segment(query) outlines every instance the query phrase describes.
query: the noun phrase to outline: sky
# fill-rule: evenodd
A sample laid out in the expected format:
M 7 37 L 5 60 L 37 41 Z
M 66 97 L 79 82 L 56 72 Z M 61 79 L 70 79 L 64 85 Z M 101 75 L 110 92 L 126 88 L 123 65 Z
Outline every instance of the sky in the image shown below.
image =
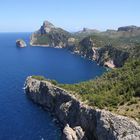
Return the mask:
M 69 31 L 76 31 L 80 30 L 84 27 L 95 29 L 103 30 L 110 29 L 116 29 L 121 26 L 132 25 L 140 26 L 140 0 L 0 0 L 0 32 L 31 32 L 35 31 L 40 28 L 41 24 L 42 26 L 43 21 L 47 20 L 51 22 L 55 25 L 59 27 L 63 28 Z

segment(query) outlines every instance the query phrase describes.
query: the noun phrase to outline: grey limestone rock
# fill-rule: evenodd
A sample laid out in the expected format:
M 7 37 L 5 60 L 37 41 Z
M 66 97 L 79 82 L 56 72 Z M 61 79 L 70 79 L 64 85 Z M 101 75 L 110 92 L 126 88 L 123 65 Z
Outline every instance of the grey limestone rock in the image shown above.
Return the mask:
M 36 103 L 48 109 L 55 114 L 60 123 L 63 125 L 64 129 L 65 140 L 86 140 L 86 138 L 89 140 L 139 140 L 140 138 L 140 127 L 138 123 L 134 121 L 129 118 L 115 114 L 112 113 L 108 111 L 97 109 L 95 109 L 84 104 L 77 99 L 77 98 L 67 91 L 55 85 L 54 85 L 47 81 L 41 81 L 31 78 L 33 77 L 28 77 L 25 83 L 25 90 L 28 97 Z
M 16 46 L 22 48 L 27 46 L 24 40 L 20 39 L 17 39 L 19 40 L 16 40 Z
M 67 123 L 63 130 L 63 140 L 86 140 L 85 135 L 84 137 L 84 132 L 80 126 L 76 126 L 75 128 L 71 128 Z

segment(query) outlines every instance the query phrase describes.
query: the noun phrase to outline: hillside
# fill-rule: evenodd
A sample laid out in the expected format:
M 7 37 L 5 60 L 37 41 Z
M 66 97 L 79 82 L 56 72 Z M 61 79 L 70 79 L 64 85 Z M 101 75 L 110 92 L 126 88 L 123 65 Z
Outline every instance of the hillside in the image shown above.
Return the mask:
M 140 121 L 140 77 L 140 28 L 135 26 L 131 26 L 121 27 L 117 30 L 108 30 L 105 32 L 98 32 L 100 31 L 86 29 L 82 31 L 76 33 L 71 34 L 67 32 L 62 29 L 56 27 L 50 23 L 46 22 L 42 26 L 39 31 L 36 32 L 37 38 L 37 43 L 41 45 L 41 43 L 52 42 L 50 43 L 55 45 L 60 43 L 59 41 L 61 40 L 67 49 L 84 57 L 89 59 L 94 60 L 101 65 L 102 65 L 115 69 L 105 73 L 104 75 L 93 80 L 76 84 L 68 85 L 58 84 L 59 86 L 64 88 L 79 97 L 83 101 L 92 106 L 99 108 L 103 108 L 114 112 L 120 114 L 128 116 Z M 50 37 L 54 32 L 54 35 L 51 39 Z M 58 82 L 52 81 L 54 85 Z M 62 35 L 62 38 L 58 37 Z M 57 38 L 61 39 L 58 41 Z M 54 42 L 58 42 L 56 44 Z
M 61 124 L 61 127 L 63 131 L 62 134 L 62 140 L 139 140 L 140 134 L 140 129 L 139 124 L 135 121 L 127 117 L 110 112 L 103 109 L 99 109 L 95 108 L 95 106 L 92 107 L 81 101 L 78 96 L 74 95 L 70 92 L 54 84 L 47 80 L 43 80 L 45 79 L 40 77 L 28 76 L 25 82 L 25 92 L 28 98 L 32 100 L 35 103 L 41 106 L 51 113 L 57 118 L 57 123 L 59 120 L 59 124 Z
M 83 82 L 75 84 L 60 84 L 53 80 L 49 80 L 41 76 L 32 76 L 32 78 L 43 81 L 46 80 L 52 83 L 53 84 L 63 88 L 70 92 L 72 94 L 73 94 L 81 100 L 90 106 L 97 108 L 104 109 L 132 118 L 139 122 L 140 122 L 140 58 L 133 58 L 131 61 L 130 58 L 122 68 L 115 69 L 107 72 L 103 75 L 101 77 L 97 77 L 96 79 Z
M 102 76 L 97 78 L 96 80 L 92 80 L 85 82 L 80 83 L 71 85 L 61 85 L 60 83 L 60 86 L 75 94 L 78 94 L 83 101 L 92 106 L 97 107 L 103 109 L 103 108 L 124 115 L 135 118 L 135 119 L 140 121 L 140 71 L 140 59 L 136 59 L 132 60 L 129 60 L 122 68 L 116 69 L 106 73 Z

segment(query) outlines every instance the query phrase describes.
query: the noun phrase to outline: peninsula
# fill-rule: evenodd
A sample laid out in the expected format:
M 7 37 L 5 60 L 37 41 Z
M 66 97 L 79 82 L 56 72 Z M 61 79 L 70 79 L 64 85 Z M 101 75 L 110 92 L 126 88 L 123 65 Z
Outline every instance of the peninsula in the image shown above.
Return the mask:
M 44 79 L 39 78 L 32 76 L 34 77 L 28 77 L 25 84 L 25 90 L 28 97 L 34 102 L 42 106 L 46 109 L 48 110 L 55 115 L 61 124 L 63 132 L 62 139 L 65 140 L 139 140 L 140 136 L 140 128 L 139 124 L 135 121 L 129 118 L 112 113 L 111 112 L 104 109 L 100 109 L 96 108 L 96 106 L 87 105 L 87 103 L 82 101 L 82 99 L 77 95 L 61 87 L 62 86 L 52 84 L 51 82 Z M 94 100 L 93 98 L 93 103 L 89 98 L 89 101 L 94 104 Z M 91 96 L 91 100 L 92 100 L 92 94 Z M 85 93 L 83 92 L 83 94 L 87 94 Z

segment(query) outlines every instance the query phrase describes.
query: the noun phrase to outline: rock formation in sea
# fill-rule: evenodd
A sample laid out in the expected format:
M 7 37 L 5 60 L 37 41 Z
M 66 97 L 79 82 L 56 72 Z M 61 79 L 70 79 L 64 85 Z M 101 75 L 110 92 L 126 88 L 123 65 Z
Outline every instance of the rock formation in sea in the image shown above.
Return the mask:
M 27 46 L 26 42 L 24 40 L 20 39 L 16 40 L 16 45 L 17 47 L 21 47 L 22 48 Z
M 140 138 L 140 127 L 138 123 L 133 120 L 129 118 L 112 113 L 108 111 L 97 109 L 89 106 L 79 100 L 79 99 L 69 92 L 47 81 L 42 81 L 35 79 L 31 77 L 26 78 L 25 87 L 25 91 L 27 95 L 27 97 L 33 101 L 34 102 L 46 108 L 55 115 L 63 127 L 63 137 L 62 135 L 63 140 L 117 140 L 139 140 Z

